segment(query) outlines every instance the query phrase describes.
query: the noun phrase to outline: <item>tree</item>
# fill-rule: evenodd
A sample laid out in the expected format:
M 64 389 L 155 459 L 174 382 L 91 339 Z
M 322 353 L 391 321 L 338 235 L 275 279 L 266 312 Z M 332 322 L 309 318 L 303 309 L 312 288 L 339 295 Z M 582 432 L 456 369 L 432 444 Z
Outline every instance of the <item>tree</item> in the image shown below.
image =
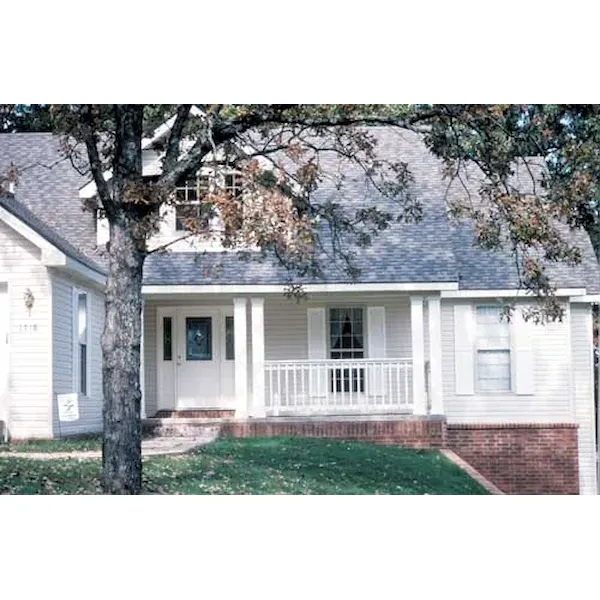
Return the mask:
M 412 197 L 406 191 L 410 179 L 406 165 L 377 157 L 375 136 L 361 125 L 386 123 L 409 128 L 424 116 L 399 107 L 333 105 L 159 105 L 65 105 L 53 107 L 52 116 L 55 125 L 65 136 L 65 146 L 74 164 L 81 163 L 81 143 L 85 148 L 86 162 L 97 188 L 98 207 L 109 221 L 108 272 L 106 291 L 106 321 L 102 339 L 104 408 L 103 489 L 109 493 L 138 493 L 141 488 L 140 353 L 143 262 L 148 253 L 147 240 L 158 224 L 161 205 L 173 201 L 173 191 L 180 178 L 194 175 L 202 165 L 237 167 L 243 179 L 245 192 L 243 198 L 217 188 L 204 197 L 204 213 L 218 211 L 225 226 L 222 234 L 225 245 L 252 244 L 275 254 L 286 266 L 303 274 L 319 272 L 320 266 L 313 251 L 322 241 L 319 232 L 325 222 L 337 252 L 343 255 L 342 237 L 353 236 L 364 245 L 393 219 L 413 219 L 419 215 Z M 382 195 L 397 201 L 396 215 L 373 208 L 349 214 L 333 203 L 317 206 L 310 199 L 321 178 L 336 175 L 327 172 L 320 159 L 325 154 L 357 164 Z M 145 180 L 142 173 L 142 144 L 145 135 L 170 116 L 162 144 L 162 172 L 157 178 Z M 202 231 L 204 220 L 191 218 L 187 224 L 192 234 Z M 348 272 L 352 272 L 351 256 L 345 255 Z M 110 184 L 104 176 L 110 170 Z

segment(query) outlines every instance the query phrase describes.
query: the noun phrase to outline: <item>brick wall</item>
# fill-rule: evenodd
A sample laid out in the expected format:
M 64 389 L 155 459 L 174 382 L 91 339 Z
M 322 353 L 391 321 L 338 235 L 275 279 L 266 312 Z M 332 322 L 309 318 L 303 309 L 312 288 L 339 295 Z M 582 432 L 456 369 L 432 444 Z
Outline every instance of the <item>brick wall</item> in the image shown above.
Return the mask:
M 451 424 L 446 426 L 446 440 L 448 446 L 507 494 L 579 494 L 577 427 L 573 424 L 527 424 L 473 425 Z
M 328 421 L 266 421 L 252 420 L 244 422 L 230 422 L 221 424 L 221 435 L 228 435 L 234 437 L 271 436 L 333 438 L 338 439 L 361 441 L 392 445 L 399 445 L 415 448 L 439 448 L 444 446 L 444 436 L 445 422 L 440 419 L 429 419 L 427 420 L 368 420 Z

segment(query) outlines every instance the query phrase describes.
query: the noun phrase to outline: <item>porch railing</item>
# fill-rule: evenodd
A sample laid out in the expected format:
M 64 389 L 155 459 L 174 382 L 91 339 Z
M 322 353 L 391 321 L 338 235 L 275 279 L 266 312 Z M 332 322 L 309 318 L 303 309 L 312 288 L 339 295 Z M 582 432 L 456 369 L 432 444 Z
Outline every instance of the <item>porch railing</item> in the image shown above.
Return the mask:
M 334 414 L 345 414 L 379 412 L 412 412 L 412 363 L 411 359 L 358 359 L 354 360 L 315 360 L 265 361 L 265 410 L 270 415 L 327 413 Z

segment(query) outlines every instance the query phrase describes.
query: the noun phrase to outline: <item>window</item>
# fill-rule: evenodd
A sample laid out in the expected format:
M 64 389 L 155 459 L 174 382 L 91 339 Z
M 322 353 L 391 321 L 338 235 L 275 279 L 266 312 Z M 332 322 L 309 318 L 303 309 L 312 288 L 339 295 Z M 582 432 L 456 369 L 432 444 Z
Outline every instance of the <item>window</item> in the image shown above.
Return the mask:
M 209 317 L 186 317 L 186 360 L 191 361 L 197 361 L 212 360 L 212 319 Z
M 235 198 L 239 198 L 242 193 L 242 176 L 238 173 L 227 173 L 221 178 L 216 180 L 206 175 L 180 180 L 176 186 L 175 198 L 176 202 L 175 211 L 175 231 L 183 231 L 194 229 L 209 229 L 211 217 L 211 208 L 202 202 L 207 194 L 217 185 L 229 193 Z
M 172 317 L 163 317 L 163 361 L 172 361 Z
M 234 316 L 225 316 L 225 333 L 226 355 L 226 360 L 234 360 L 235 356 L 234 335 Z
M 331 359 L 344 360 L 360 359 L 364 358 L 364 329 L 363 308 L 331 308 L 329 312 L 329 342 Z M 330 386 L 332 392 L 364 392 L 364 368 L 359 368 L 332 369 Z
M 502 319 L 500 307 L 490 306 L 478 306 L 476 310 L 476 383 L 478 392 L 510 392 L 512 387 L 509 325 L 507 321 Z
M 209 180 L 208 176 L 198 176 L 200 177 L 184 180 L 180 180 L 176 187 L 175 227 L 176 231 L 184 231 L 197 228 L 208 225 L 208 212 L 202 202 L 209 190 Z
M 76 391 L 84 395 L 88 393 L 88 366 L 89 362 L 88 357 L 89 321 L 88 296 L 85 292 L 76 292 L 76 298 L 74 316 L 75 347 L 74 356 L 75 387 Z
M 235 198 L 239 198 L 242 193 L 242 178 L 240 174 L 236 173 L 229 173 L 224 176 L 224 189 L 229 193 Z

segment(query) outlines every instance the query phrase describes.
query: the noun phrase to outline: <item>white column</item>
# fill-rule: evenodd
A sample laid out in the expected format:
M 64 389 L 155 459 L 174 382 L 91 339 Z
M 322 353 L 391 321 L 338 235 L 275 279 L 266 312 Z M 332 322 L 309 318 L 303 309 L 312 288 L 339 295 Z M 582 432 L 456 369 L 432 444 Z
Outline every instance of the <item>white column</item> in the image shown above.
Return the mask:
M 246 298 L 234 298 L 234 371 L 236 414 L 237 417 L 246 417 L 248 414 L 248 388 L 247 384 L 248 380 L 247 369 L 247 309 L 246 311 L 247 302 Z
M 140 381 L 141 403 L 140 411 L 142 420 L 147 417 L 146 411 L 145 398 L 145 366 L 144 351 L 145 347 L 144 340 L 144 302 L 142 299 L 142 306 L 140 318 L 141 318 L 141 328 L 140 351 Z
M 251 298 L 252 338 L 252 377 L 253 397 L 252 416 L 257 417 L 261 417 L 265 416 L 265 382 L 264 363 L 265 359 L 264 338 L 264 298 Z
M 413 385 L 413 413 L 416 415 L 425 415 L 427 411 L 425 392 L 425 377 L 424 338 L 423 297 L 419 296 L 411 296 L 410 300 L 411 312 L 412 363 L 413 371 L 412 375 Z
M 443 402 L 442 382 L 441 317 L 441 304 L 440 297 L 429 297 L 428 300 L 429 351 L 430 381 L 429 389 L 431 401 L 431 414 L 438 415 L 444 415 Z

